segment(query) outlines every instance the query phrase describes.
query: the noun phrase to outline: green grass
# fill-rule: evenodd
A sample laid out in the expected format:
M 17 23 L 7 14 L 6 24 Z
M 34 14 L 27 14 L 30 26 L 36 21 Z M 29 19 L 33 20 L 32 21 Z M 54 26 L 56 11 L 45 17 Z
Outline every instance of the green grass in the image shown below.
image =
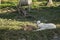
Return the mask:
M 55 33 L 58 34 L 59 37 L 60 37 L 60 6 L 48 7 L 45 6 L 45 3 L 41 5 L 41 4 L 38 4 L 38 5 L 36 4 L 35 5 L 32 5 L 32 7 L 31 7 L 31 11 L 28 13 L 32 15 L 35 16 L 35 19 L 34 18 L 26 18 L 20 15 L 18 12 L 14 12 L 12 11 L 12 12 L 7 12 L 6 13 L 2 11 L 7 10 L 4 8 L 9 7 L 9 10 L 10 10 L 10 8 L 12 8 L 13 9 L 16 10 L 16 5 L 12 6 L 13 4 L 11 4 L 10 3 L 6 5 L 5 4 L 2 4 L 3 6 L 1 6 L 2 8 L 1 8 L 2 12 L 0 13 L 0 40 L 20 40 L 21 38 L 26 38 L 27 40 L 51 40 L 53 37 Z M 47 22 L 50 22 L 53 23 L 57 25 L 57 28 L 56 29 L 52 29 L 52 30 L 44 30 L 44 31 L 34 32 L 34 31 L 25 31 L 20 29 L 22 29 L 22 26 L 29 24 L 28 25 L 32 25 L 32 26 L 38 27 L 36 26 L 36 20 L 41 20 L 42 22 L 46 22 L 45 20 L 47 20 Z M 7 5 L 9 5 L 9 6 L 7 6 Z M 41 17 L 43 17 L 43 19 Z M 59 26 L 57 24 L 59 24 Z M 59 2 L 60 3 L 60 2 Z M 57 3 L 56 3 L 57 4 Z M 9 4 L 10 4 L 10 5 Z M 36 5 L 37 5 L 37 6 Z M 12 7 L 11 7 L 12 6 Z M 39 7 L 38 7 L 39 6 Z M 27 10 L 28 11 L 28 10 Z

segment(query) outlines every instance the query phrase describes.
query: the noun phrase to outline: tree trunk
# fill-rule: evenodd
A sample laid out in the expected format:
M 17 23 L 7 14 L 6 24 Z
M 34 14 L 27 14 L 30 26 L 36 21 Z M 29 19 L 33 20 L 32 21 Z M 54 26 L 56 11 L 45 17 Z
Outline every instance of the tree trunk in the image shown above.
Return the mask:
M 47 6 L 53 6 L 54 5 L 52 0 L 48 0 Z

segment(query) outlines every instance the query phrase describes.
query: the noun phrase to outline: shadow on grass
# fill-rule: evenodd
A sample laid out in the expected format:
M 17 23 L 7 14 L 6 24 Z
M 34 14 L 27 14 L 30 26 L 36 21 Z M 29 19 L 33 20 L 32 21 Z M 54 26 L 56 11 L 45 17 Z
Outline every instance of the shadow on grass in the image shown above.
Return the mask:
M 60 6 L 56 7 L 39 7 L 39 9 L 35 8 L 36 9 L 31 9 L 30 14 L 34 16 L 35 16 L 36 19 L 30 18 L 25 18 L 22 16 L 17 12 L 13 12 L 9 13 L 10 12 L 4 13 L 0 13 L 0 18 L 6 19 L 10 19 L 14 20 L 14 19 L 18 21 L 23 21 L 21 20 L 26 21 L 40 20 L 43 21 L 47 20 L 47 22 L 60 23 Z M 11 6 L 11 8 L 12 8 L 12 7 Z
M 57 29 L 47 30 L 35 32 L 33 31 L 29 31 L 17 30 L 12 30 L 4 29 L 0 29 L 0 40 L 23 40 L 23 38 L 26 40 L 51 40 L 54 36 L 56 33 L 59 37 L 60 35 L 60 29 Z

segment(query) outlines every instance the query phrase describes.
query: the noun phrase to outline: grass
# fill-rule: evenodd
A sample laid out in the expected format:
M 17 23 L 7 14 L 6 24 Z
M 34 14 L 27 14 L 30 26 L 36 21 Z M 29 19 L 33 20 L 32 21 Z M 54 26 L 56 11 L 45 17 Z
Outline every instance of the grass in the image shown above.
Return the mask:
M 20 29 L 22 25 L 28 25 L 26 24 L 35 25 L 34 23 L 27 21 L 25 21 L 21 20 L 23 21 L 18 21 L 10 19 L 0 19 L 0 29 L 5 29 L 5 28 L 9 30 L 13 29 L 14 30 L 19 30 Z M 4 24 L 4 22 L 5 22 L 5 23 Z
M 1 6 L 2 8 L 1 8 L 2 12 L 0 13 L 0 40 L 22 40 L 22 38 L 27 39 L 27 40 L 51 40 L 56 33 L 60 37 L 60 6 L 54 6 L 54 7 L 46 7 L 46 6 L 44 6 L 45 5 L 45 3 L 42 6 L 41 4 L 38 4 L 38 5 L 36 4 L 35 5 L 32 5 L 32 7 L 31 7 L 31 11 L 29 12 L 31 15 L 35 16 L 35 19 L 34 18 L 25 18 L 18 13 L 18 12 L 14 12 L 12 11 L 12 12 L 3 12 L 4 10 L 6 10 L 5 8 L 7 7 L 8 4 L 6 5 L 5 4 L 2 4 L 3 6 Z M 23 25 L 27 25 L 28 24 L 28 25 L 31 25 L 37 27 L 35 22 L 36 20 L 41 20 L 42 22 L 46 22 L 45 20 L 47 20 L 47 22 L 51 22 L 57 25 L 57 28 L 56 29 L 52 29 L 52 30 L 44 30 L 44 31 L 38 31 L 38 32 L 34 32 L 34 31 L 24 31 L 24 30 L 21 30 Z M 10 10 L 10 8 L 12 8 L 13 9 L 16 10 L 15 4 L 13 7 L 11 7 L 11 4 L 8 6 L 9 7 L 8 10 Z M 60 3 L 60 2 L 59 2 Z M 57 3 L 56 3 L 57 4 Z M 4 5 L 5 5 L 5 6 Z M 36 5 L 37 5 L 37 6 Z M 39 6 L 39 7 L 38 7 Z M 27 10 L 28 11 L 28 10 Z M 59 24 L 59 25 L 58 24 Z

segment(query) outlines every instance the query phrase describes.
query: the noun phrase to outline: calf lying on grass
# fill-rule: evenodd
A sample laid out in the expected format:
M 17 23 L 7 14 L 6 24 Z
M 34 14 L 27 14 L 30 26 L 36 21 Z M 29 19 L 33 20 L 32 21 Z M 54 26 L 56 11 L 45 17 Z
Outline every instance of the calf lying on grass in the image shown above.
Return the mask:
M 42 23 L 39 21 L 37 21 L 37 23 L 38 29 L 34 31 L 36 31 L 48 29 L 55 29 L 56 27 L 56 25 L 52 23 Z

